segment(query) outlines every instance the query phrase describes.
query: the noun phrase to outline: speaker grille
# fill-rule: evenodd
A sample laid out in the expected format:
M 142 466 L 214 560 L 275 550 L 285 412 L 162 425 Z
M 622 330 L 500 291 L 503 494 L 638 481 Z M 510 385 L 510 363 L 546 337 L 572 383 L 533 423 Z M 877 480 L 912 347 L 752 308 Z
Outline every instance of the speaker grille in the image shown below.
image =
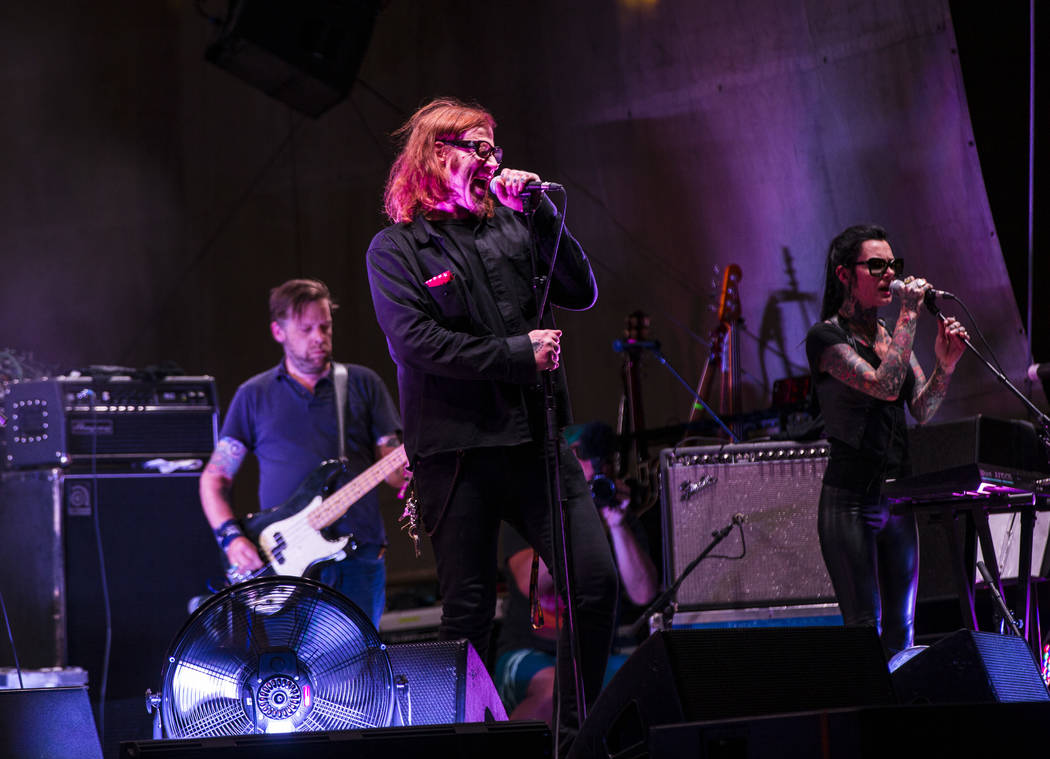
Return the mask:
M 1022 638 L 1008 637 L 987 633 L 972 633 L 975 647 L 989 674 L 989 679 L 996 702 L 1043 701 L 1049 700 L 1047 689 L 1040 676 L 1027 644 Z
M 506 713 L 486 668 L 474 648 L 465 640 L 422 642 L 389 645 L 387 649 L 395 682 L 401 674 L 407 679 L 411 698 L 411 725 L 444 724 L 462 722 L 481 722 L 489 719 L 506 720 Z
M 1031 652 L 1024 639 L 968 630 L 960 630 L 946 637 L 900 666 L 894 673 L 893 682 L 903 702 L 960 703 L 1046 701 L 1050 698 Z
M 822 442 L 807 446 L 790 443 L 765 443 L 671 449 L 661 452 L 661 465 L 664 487 L 665 560 L 669 583 L 678 577 L 689 563 L 707 547 L 714 532 L 730 524 L 736 514 L 744 515 L 743 533 L 747 554 L 738 561 L 714 556 L 738 556 L 742 549 L 740 534 L 735 530 L 698 566 L 679 588 L 677 599 L 681 608 L 690 609 L 834 602 L 835 596 L 821 555 L 817 533 L 817 509 L 823 474 L 827 464 L 827 444 Z
M 411 724 L 442 724 L 460 721 L 461 698 L 459 692 L 464 655 L 464 641 L 450 641 L 437 643 L 409 643 L 389 646 L 387 650 L 390 656 L 392 672 L 396 682 L 403 675 L 407 680 L 411 698 Z

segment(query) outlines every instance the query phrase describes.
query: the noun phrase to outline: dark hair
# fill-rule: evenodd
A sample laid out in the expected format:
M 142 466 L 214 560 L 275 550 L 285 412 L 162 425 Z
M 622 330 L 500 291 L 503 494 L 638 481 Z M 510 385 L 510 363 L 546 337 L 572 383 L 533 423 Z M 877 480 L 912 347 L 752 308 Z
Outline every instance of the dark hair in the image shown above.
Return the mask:
M 825 280 L 820 319 L 825 320 L 837 313 L 845 300 L 846 290 L 837 275 L 837 269 L 840 265 L 850 269 L 858 260 L 863 242 L 870 240 L 887 240 L 886 231 L 878 225 L 868 224 L 851 226 L 842 232 L 831 241 L 826 259 Z
M 292 279 L 271 290 L 269 298 L 270 321 L 281 321 L 293 316 L 299 316 L 307 305 L 314 302 L 327 301 L 332 312 L 338 307 L 333 301 L 327 286 L 319 280 L 311 279 Z

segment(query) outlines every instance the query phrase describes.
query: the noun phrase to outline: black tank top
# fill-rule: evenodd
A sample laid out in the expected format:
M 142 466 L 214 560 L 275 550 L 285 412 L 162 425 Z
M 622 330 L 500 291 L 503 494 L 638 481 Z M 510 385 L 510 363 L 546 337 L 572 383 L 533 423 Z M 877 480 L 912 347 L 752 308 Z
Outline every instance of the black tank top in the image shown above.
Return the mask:
M 850 387 L 818 369 L 820 358 L 826 348 L 837 343 L 847 343 L 876 369 L 881 365 L 881 359 L 872 347 L 859 342 L 839 324 L 822 322 L 813 326 L 807 335 L 807 355 L 814 378 L 817 396 L 831 446 L 831 453 L 823 481 L 827 484 L 871 495 L 878 494 L 883 480 L 891 477 L 898 478 L 910 475 L 908 456 L 905 402 L 912 397 L 915 387 L 915 374 L 909 366 L 899 397 L 892 401 L 884 401 Z

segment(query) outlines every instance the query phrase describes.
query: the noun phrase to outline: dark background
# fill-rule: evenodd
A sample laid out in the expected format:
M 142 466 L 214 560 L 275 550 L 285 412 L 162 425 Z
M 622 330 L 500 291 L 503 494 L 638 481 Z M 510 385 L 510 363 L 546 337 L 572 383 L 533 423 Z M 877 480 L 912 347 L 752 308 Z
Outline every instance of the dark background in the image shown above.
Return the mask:
M 870 220 L 884 224 L 909 268 L 966 301 L 1011 379 L 1025 390 L 1027 289 L 1034 288 L 1033 356 L 1050 361 L 1050 338 L 1041 291 L 1048 282 L 1043 230 L 1036 224 L 1034 278 L 1027 272 L 1028 3 L 914 2 L 647 0 L 482 3 L 457 0 L 383 2 L 350 97 L 317 119 L 302 115 L 203 59 L 218 30 L 189 1 L 93 3 L 43 0 L 0 9 L 0 84 L 6 100 L 0 131 L 0 346 L 53 373 L 99 364 L 141 367 L 171 361 L 188 373 L 215 375 L 224 407 L 240 382 L 279 360 L 265 320 L 268 289 L 293 276 L 319 276 L 337 295 L 336 356 L 375 368 L 396 393 L 394 368 L 374 318 L 364 272 L 364 251 L 383 221 L 381 191 L 395 150 L 388 136 L 420 104 L 439 94 L 477 101 L 493 111 L 507 166 L 530 169 L 567 187 L 569 225 L 592 257 L 602 294 L 594 310 L 559 315 L 576 417 L 616 423 L 622 357 L 611 350 L 629 312 L 644 309 L 670 363 L 693 385 L 708 355 L 718 266 L 741 265 L 743 396 L 746 411 L 769 407 L 774 380 L 807 374 L 801 341 L 818 314 L 826 243 L 845 226 Z M 940 419 L 985 413 L 1024 418 L 1025 410 L 970 357 L 960 365 Z M 669 372 L 646 356 L 642 389 L 650 428 L 681 423 L 691 399 Z M 1037 81 L 1035 220 L 1045 211 L 1045 82 Z M 391 580 L 430 576 L 430 564 L 412 560 L 407 542 L 392 534 Z M 916 353 L 931 368 L 933 319 L 924 319 Z M 239 508 L 253 508 L 251 478 L 238 486 Z M 225 3 L 204 2 L 206 14 L 224 16 Z M 1040 388 L 1031 397 L 1046 408 Z

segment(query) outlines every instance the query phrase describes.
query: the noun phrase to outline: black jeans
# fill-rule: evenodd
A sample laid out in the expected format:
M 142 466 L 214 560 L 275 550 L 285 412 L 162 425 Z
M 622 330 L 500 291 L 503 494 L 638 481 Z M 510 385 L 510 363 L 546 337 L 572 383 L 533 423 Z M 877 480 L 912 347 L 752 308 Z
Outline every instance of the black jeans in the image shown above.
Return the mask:
M 499 531 L 501 520 L 507 521 L 529 541 L 549 567 L 555 567 L 543 451 L 540 444 L 527 444 L 513 447 L 475 449 L 420 458 L 413 471 L 423 522 L 431 536 L 443 606 L 440 634 L 443 639 L 467 638 L 485 661 L 495 613 Z M 600 689 L 613 637 L 618 578 L 604 529 L 577 460 L 559 440 L 563 504 L 567 520 L 576 617 L 580 642 L 579 661 L 587 706 L 592 705 Z M 565 625 L 558 643 L 561 744 L 559 754 L 564 752 L 579 730 L 568 626 Z
M 821 492 L 818 515 L 818 532 L 822 553 L 846 625 L 874 625 L 879 631 L 887 657 L 913 645 L 915 608 L 918 579 L 918 534 L 914 514 L 892 514 L 888 503 L 877 495 L 869 496 L 825 484 Z

